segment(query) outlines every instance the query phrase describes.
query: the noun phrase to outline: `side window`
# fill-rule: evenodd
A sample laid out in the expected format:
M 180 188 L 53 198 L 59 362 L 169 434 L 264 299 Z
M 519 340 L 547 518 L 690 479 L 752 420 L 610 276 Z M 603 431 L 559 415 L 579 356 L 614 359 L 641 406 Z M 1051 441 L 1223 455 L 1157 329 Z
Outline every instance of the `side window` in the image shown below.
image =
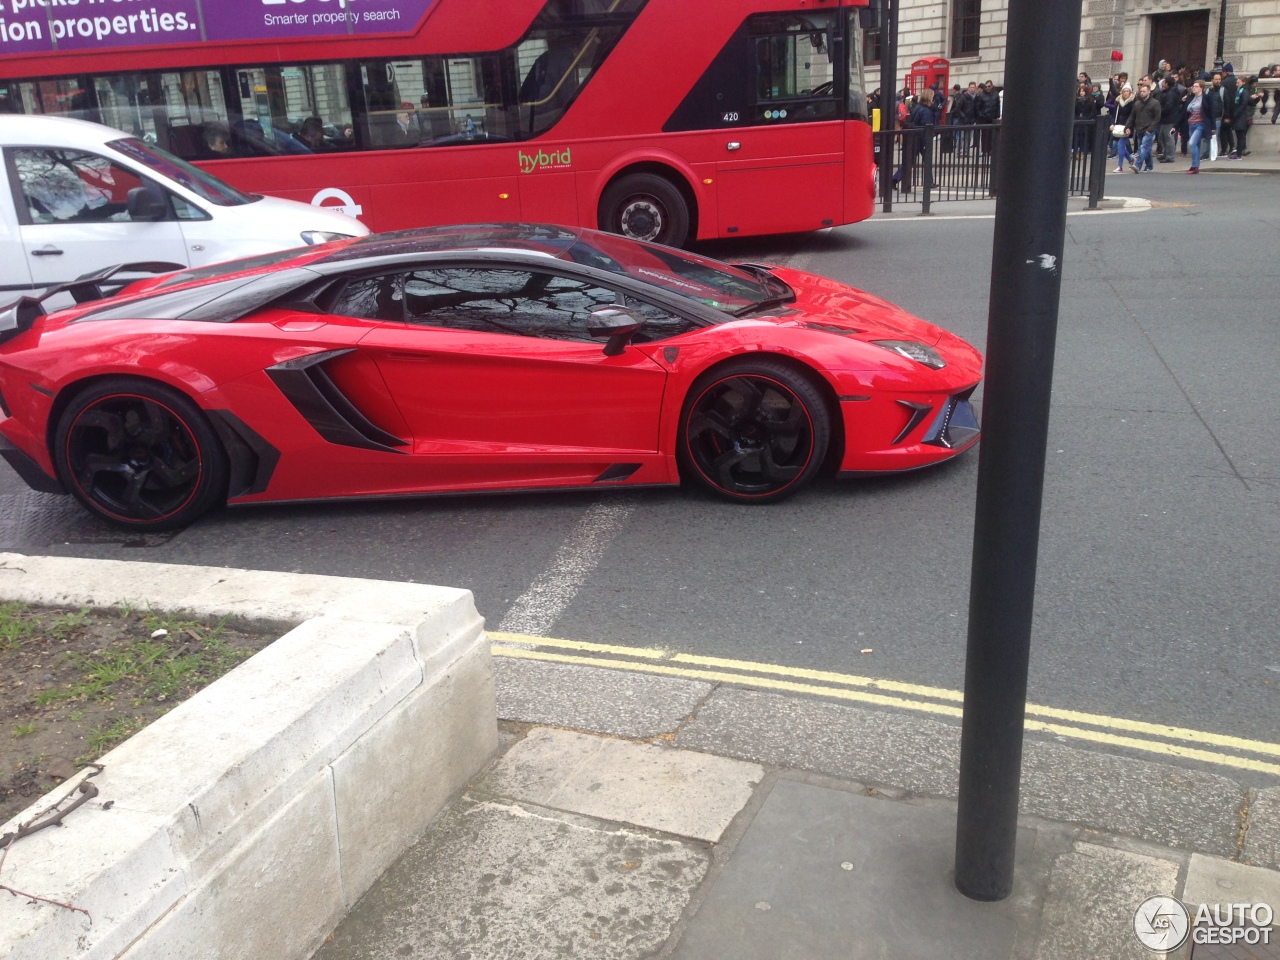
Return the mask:
M 355 147 L 353 120 L 346 87 L 346 70 L 343 64 L 269 65 L 234 69 L 234 76 L 241 116 L 229 126 L 205 124 L 202 158 L 215 159 L 219 156 L 252 156 L 321 153 L 349 150 Z
M 93 119 L 185 158 L 205 157 L 205 131 L 212 129 L 227 129 L 227 112 L 219 73 L 214 70 L 190 70 L 179 72 L 155 72 L 98 76 L 92 80 L 96 108 Z
M 835 22 L 831 15 L 812 15 L 773 15 L 754 18 L 748 27 L 753 36 L 756 72 L 756 99 L 754 121 L 762 123 L 791 122 L 837 118 L 836 66 L 831 43 L 836 35 Z
M 506 101 L 497 53 L 474 57 L 433 57 L 415 60 L 369 61 L 359 64 L 366 107 L 366 141 L 373 149 L 508 141 L 517 137 L 515 112 Z
M 209 215 L 193 204 L 188 202 L 176 194 L 169 193 L 169 197 L 172 207 L 178 220 L 187 221 L 206 220 L 211 219 Z
M 29 222 L 36 224 L 131 221 L 127 208 L 127 197 L 130 190 L 143 186 L 159 189 L 133 173 L 100 156 L 76 151 L 47 148 L 10 148 L 10 153 Z
M 646 319 L 645 325 L 633 338 L 633 343 L 646 343 L 659 341 L 685 333 L 696 328 L 698 325 L 664 308 L 628 297 L 625 305 Z
M 395 322 L 405 320 L 403 288 L 403 275 L 398 273 L 348 281 L 339 292 L 329 311 L 334 314 L 357 318 Z
M 792 14 L 758 14 L 747 17 L 725 43 L 662 127 L 665 132 L 713 129 L 837 119 L 841 114 L 840 96 L 846 91 L 849 70 L 861 67 L 842 52 L 843 30 L 856 22 L 843 20 L 835 13 L 817 11 Z M 850 36 L 857 41 L 861 32 L 854 30 Z
M 410 321 L 455 329 L 569 340 L 591 340 L 587 328 L 592 309 L 618 303 L 618 293 L 581 280 L 537 272 L 497 269 L 465 268 L 442 268 L 414 271 L 405 278 L 404 296 L 407 315 Z

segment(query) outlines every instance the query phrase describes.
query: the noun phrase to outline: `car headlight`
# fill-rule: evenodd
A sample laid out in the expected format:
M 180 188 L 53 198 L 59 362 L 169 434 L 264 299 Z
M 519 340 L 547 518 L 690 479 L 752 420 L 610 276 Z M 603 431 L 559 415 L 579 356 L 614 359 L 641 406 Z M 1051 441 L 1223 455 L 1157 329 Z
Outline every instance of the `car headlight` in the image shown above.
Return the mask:
M 879 340 L 869 342 L 933 369 L 941 369 L 946 366 L 946 362 L 936 350 L 929 346 L 918 342 L 894 340 Z
M 332 241 L 351 238 L 352 235 L 341 233 L 325 231 L 310 230 L 301 232 L 301 239 L 308 245 L 314 245 L 326 243 Z

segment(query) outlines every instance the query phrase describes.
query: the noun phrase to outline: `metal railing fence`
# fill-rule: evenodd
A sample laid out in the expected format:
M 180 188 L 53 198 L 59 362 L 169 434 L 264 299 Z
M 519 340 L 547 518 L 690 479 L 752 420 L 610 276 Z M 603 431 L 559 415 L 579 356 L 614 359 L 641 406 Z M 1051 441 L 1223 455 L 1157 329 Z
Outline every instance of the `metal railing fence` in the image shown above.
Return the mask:
M 884 212 L 891 212 L 893 202 L 922 204 L 921 215 L 928 215 L 934 202 L 988 199 L 997 196 L 997 175 L 1002 137 L 1014 135 L 999 124 L 930 126 L 877 132 L 874 137 L 877 164 L 882 150 L 892 150 L 892 185 L 887 192 L 878 184 L 879 196 Z M 1095 121 L 1076 121 L 1072 139 L 1068 189 L 1070 196 L 1089 196 L 1089 208 L 1094 209 L 1102 198 L 1110 135 L 1106 117 Z

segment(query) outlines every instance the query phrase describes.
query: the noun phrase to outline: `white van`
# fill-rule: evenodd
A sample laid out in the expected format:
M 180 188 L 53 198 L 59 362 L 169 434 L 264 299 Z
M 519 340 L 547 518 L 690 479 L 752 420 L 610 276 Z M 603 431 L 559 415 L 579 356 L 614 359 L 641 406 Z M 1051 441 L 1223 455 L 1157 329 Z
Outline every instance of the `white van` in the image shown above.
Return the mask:
M 106 126 L 62 117 L 0 115 L 0 302 L 22 291 L 53 286 L 122 262 L 172 263 L 177 267 L 190 267 L 370 233 L 362 223 L 341 213 L 304 203 L 243 193 L 190 164 L 151 145 Z

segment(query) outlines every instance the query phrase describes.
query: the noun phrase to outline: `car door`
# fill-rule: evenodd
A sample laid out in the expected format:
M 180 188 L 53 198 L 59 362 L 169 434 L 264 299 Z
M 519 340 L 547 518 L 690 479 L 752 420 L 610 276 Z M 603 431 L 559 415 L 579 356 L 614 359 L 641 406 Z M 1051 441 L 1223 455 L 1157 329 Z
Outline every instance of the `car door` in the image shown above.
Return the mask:
M 171 207 L 166 219 L 155 221 L 133 221 L 126 206 L 129 190 L 145 186 L 169 203 L 167 193 L 156 184 L 105 157 L 83 150 L 33 146 L 6 147 L 4 152 L 17 210 L 22 247 L 33 284 L 42 286 L 65 282 L 84 274 L 124 262 L 159 261 L 189 265 L 183 235 Z
M 0 302 L 7 302 L 18 296 L 17 292 L 29 289 L 31 285 L 31 276 L 27 264 L 11 189 L 6 189 L 5 174 L 0 170 Z
M 361 349 L 372 355 L 413 434 L 415 455 L 439 461 L 441 482 L 451 476 L 475 482 L 529 483 L 590 482 L 601 473 L 656 461 L 661 403 L 666 377 L 663 367 L 634 347 L 611 357 L 586 332 L 591 309 L 620 303 L 618 293 L 593 281 L 549 270 L 460 264 L 419 269 L 351 282 L 341 295 L 335 311 L 374 312 L 385 321 L 361 342 Z

